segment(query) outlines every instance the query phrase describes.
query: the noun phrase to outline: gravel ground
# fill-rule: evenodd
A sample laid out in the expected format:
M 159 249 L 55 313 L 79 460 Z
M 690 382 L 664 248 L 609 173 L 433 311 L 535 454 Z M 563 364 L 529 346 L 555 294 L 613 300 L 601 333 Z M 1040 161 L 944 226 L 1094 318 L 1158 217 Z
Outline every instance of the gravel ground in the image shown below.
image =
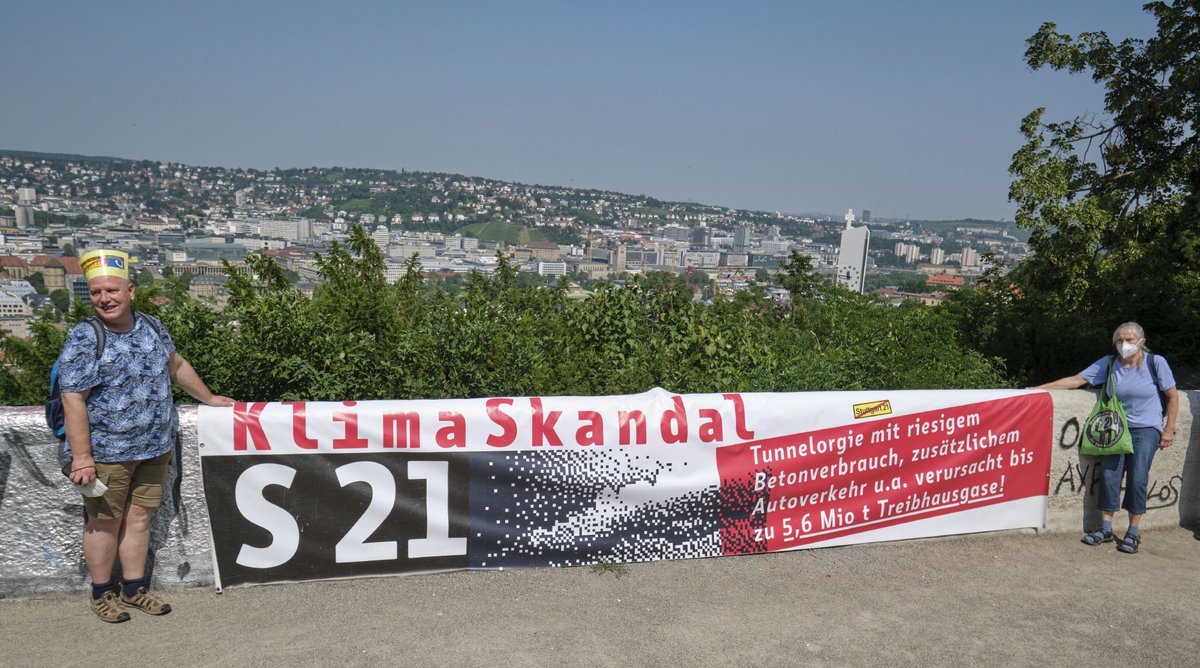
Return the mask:
M 142 665 L 234 666 L 485 665 L 515 666 L 1074 665 L 1084 663 L 1186 666 L 1200 663 L 1200 539 L 1179 528 L 1148 531 L 1139 555 L 1118 554 L 1111 544 L 1089 549 L 1071 535 L 1017 532 L 809 550 L 778 554 L 640 564 L 618 567 L 455 573 L 239 588 L 218 595 L 209 589 L 175 589 L 166 592 L 176 611 L 159 619 L 134 611 L 131 622 L 107 626 L 93 616 L 81 595 L 0 599 L 4 666 L 96 666 L 130 653 Z

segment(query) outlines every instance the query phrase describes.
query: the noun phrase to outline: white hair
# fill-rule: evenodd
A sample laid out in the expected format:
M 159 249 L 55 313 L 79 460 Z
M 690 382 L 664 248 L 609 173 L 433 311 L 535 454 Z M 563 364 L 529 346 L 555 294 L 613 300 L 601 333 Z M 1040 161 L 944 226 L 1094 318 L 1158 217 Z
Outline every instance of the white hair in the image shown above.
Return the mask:
M 1131 321 L 1119 325 L 1114 331 L 1112 335 L 1112 341 L 1114 345 L 1118 342 L 1118 336 L 1123 331 L 1130 331 L 1135 334 L 1138 338 L 1142 340 L 1142 348 L 1145 349 L 1144 344 L 1145 336 L 1144 329 L 1136 322 Z

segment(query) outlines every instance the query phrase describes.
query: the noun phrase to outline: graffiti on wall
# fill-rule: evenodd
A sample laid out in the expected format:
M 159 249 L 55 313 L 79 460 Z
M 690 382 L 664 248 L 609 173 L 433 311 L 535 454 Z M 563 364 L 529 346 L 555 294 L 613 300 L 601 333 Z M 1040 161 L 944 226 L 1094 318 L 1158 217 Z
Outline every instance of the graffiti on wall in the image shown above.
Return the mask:
M 1075 456 L 1066 461 L 1066 466 L 1057 477 L 1051 491 L 1052 496 L 1068 495 L 1094 495 L 1101 480 L 1101 470 L 1098 457 L 1079 456 L 1080 427 L 1078 418 L 1072 417 L 1064 421 L 1058 432 L 1058 447 L 1062 450 L 1075 450 Z M 1174 475 L 1166 480 L 1151 478 L 1148 488 L 1147 510 L 1166 508 L 1179 504 L 1182 479 L 1181 475 Z M 1154 472 L 1152 467 L 1151 476 Z
M 25 434 L 11 431 L 5 434 L 6 452 L 0 452 L 0 501 L 4 501 L 14 460 L 26 470 L 38 485 L 51 487 L 55 484 L 41 471 L 29 449 L 29 438 Z

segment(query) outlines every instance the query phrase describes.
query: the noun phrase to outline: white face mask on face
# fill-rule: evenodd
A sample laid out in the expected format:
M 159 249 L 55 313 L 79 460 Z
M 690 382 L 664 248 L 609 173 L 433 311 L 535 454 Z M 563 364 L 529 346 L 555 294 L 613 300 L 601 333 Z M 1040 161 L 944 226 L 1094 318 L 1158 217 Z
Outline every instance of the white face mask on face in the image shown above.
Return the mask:
M 1128 342 L 1121 342 L 1118 346 L 1118 350 L 1123 360 L 1127 360 L 1133 357 L 1139 350 L 1140 346 L 1136 344 Z

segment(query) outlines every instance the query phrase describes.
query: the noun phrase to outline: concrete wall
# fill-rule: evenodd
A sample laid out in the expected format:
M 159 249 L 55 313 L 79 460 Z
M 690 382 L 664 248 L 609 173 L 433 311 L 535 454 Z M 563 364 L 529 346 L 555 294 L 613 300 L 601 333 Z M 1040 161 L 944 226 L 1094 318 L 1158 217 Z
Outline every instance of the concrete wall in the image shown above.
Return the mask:
M 81 538 L 84 521 L 82 501 L 60 469 L 57 443 L 46 427 L 42 407 L 0 408 L 0 597 L 51 592 L 84 592 L 88 579 L 82 556 Z M 167 492 L 152 527 L 153 571 L 155 587 L 211 585 L 214 581 L 210 541 L 210 526 L 200 478 L 196 436 L 196 407 L 180 406 L 183 474 L 180 487 L 181 502 L 177 508 L 172 494 Z M 178 461 L 171 466 L 167 489 L 172 489 L 178 477 Z
M 0 597 L 57 592 L 83 592 L 87 581 L 81 550 L 82 504 L 59 469 L 56 443 L 45 427 L 42 408 L 0 408 Z M 195 406 L 180 407 L 183 455 L 179 506 L 169 493 L 155 521 L 151 542 L 156 552 L 153 569 L 155 587 L 212 585 L 213 577 L 209 521 L 199 474 Z M 1080 426 L 1095 402 L 1092 391 L 1052 391 L 1055 407 L 1048 506 L 1047 531 L 1075 533 L 1098 522 L 1094 496 L 1099 478 L 1094 459 L 1077 455 Z M 1150 477 L 1150 508 L 1144 521 L 1146 528 L 1181 526 L 1200 532 L 1200 433 L 1194 417 L 1200 413 L 1200 392 L 1182 392 L 1175 447 L 1158 452 Z M 177 467 L 172 467 L 170 482 L 177 479 Z M 1116 525 L 1123 526 L 1126 515 L 1119 515 Z

